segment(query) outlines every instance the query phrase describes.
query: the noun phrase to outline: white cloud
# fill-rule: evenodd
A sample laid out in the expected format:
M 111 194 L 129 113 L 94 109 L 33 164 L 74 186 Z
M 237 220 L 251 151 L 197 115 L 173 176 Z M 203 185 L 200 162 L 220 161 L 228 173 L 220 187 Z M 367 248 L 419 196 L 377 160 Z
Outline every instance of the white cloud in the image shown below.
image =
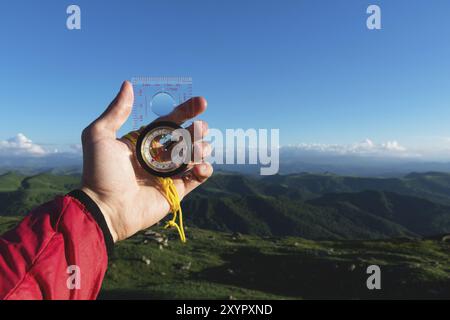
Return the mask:
M 68 147 L 70 147 L 70 151 L 76 153 L 82 153 L 82 145 L 80 144 L 72 144 Z
M 7 140 L 0 140 L 0 155 L 13 156 L 34 156 L 32 157 L 48 155 L 48 153 L 42 146 L 34 143 L 22 133 L 18 133 L 16 136 Z
M 330 144 L 308 143 L 303 143 L 295 145 L 291 145 L 284 147 L 288 150 L 294 150 L 312 152 L 334 155 L 345 155 L 378 156 L 388 156 L 411 157 L 417 157 L 421 155 L 410 151 L 395 140 L 381 143 L 377 143 L 368 138 L 363 141 L 351 144 Z

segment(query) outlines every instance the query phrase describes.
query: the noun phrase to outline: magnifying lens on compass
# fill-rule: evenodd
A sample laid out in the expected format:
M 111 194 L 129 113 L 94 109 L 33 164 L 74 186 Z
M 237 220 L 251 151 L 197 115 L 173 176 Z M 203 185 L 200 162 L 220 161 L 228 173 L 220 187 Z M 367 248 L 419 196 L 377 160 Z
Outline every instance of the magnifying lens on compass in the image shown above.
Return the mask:
M 174 98 L 173 97 L 170 93 L 164 91 L 160 91 L 153 95 L 151 99 L 150 104 L 151 111 L 155 114 L 159 116 L 163 116 L 168 114 L 176 107 L 176 103 Z

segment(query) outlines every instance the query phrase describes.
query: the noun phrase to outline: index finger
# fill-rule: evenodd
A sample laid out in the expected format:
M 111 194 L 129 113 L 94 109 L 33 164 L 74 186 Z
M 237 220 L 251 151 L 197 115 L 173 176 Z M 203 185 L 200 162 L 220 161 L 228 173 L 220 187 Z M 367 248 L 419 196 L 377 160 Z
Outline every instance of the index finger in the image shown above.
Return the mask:
M 205 98 L 201 97 L 193 97 L 176 107 L 172 112 L 165 116 L 160 117 L 155 121 L 170 121 L 176 123 L 180 125 L 184 122 L 193 118 L 199 115 L 205 111 L 207 107 L 207 102 Z

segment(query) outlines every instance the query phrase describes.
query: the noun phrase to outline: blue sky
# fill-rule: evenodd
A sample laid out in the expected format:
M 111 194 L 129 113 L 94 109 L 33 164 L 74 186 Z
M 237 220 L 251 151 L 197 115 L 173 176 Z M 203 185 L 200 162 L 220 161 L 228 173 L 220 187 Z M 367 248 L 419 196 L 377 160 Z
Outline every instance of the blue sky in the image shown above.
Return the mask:
M 50 1 L 17 1 L 0 4 L 0 142 L 21 133 L 46 148 L 65 146 L 78 143 L 81 130 L 101 113 L 114 96 L 122 81 L 137 76 L 189 76 L 193 78 L 194 94 L 206 96 L 210 107 L 203 117 L 213 128 L 280 128 L 281 144 L 349 145 L 368 139 L 380 144 L 395 141 L 409 149 L 450 149 L 450 25 L 448 21 L 450 2 L 445 0 L 383 1 L 348 0 L 218 1 L 203 0 L 177 1 L 102 1 L 98 0 Z M 82 30 L 70 31 L 66 28 L 66 7 L 72 3 L 80 6 L 82 13 Z M 371 4 L 380 5 L 382 12 L 382 30 L 371 31 L 366 28 L 366 8 Z

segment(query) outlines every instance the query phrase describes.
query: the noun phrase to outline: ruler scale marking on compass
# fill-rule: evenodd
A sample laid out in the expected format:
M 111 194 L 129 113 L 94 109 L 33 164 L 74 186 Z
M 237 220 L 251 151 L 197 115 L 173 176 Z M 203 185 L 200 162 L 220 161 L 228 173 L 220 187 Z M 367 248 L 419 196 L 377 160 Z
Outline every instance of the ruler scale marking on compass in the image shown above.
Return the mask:
M 136 77 L 132 79 L 134 91 L 136 93 L 133 108 L 132 124 L 134 130 L 139 129 L 140 127 L 148 124 L 154 120 L 159 116 L 165 115 L 166 108 L 168 113 L 176 106 L 184 102 L 192 97 L 192 78 L 188 77 Z M 165 107 L 163 103 L 169 104 L 173 100 L 172 105 Z M 157 97 L 161 101 L 155 101 Z

